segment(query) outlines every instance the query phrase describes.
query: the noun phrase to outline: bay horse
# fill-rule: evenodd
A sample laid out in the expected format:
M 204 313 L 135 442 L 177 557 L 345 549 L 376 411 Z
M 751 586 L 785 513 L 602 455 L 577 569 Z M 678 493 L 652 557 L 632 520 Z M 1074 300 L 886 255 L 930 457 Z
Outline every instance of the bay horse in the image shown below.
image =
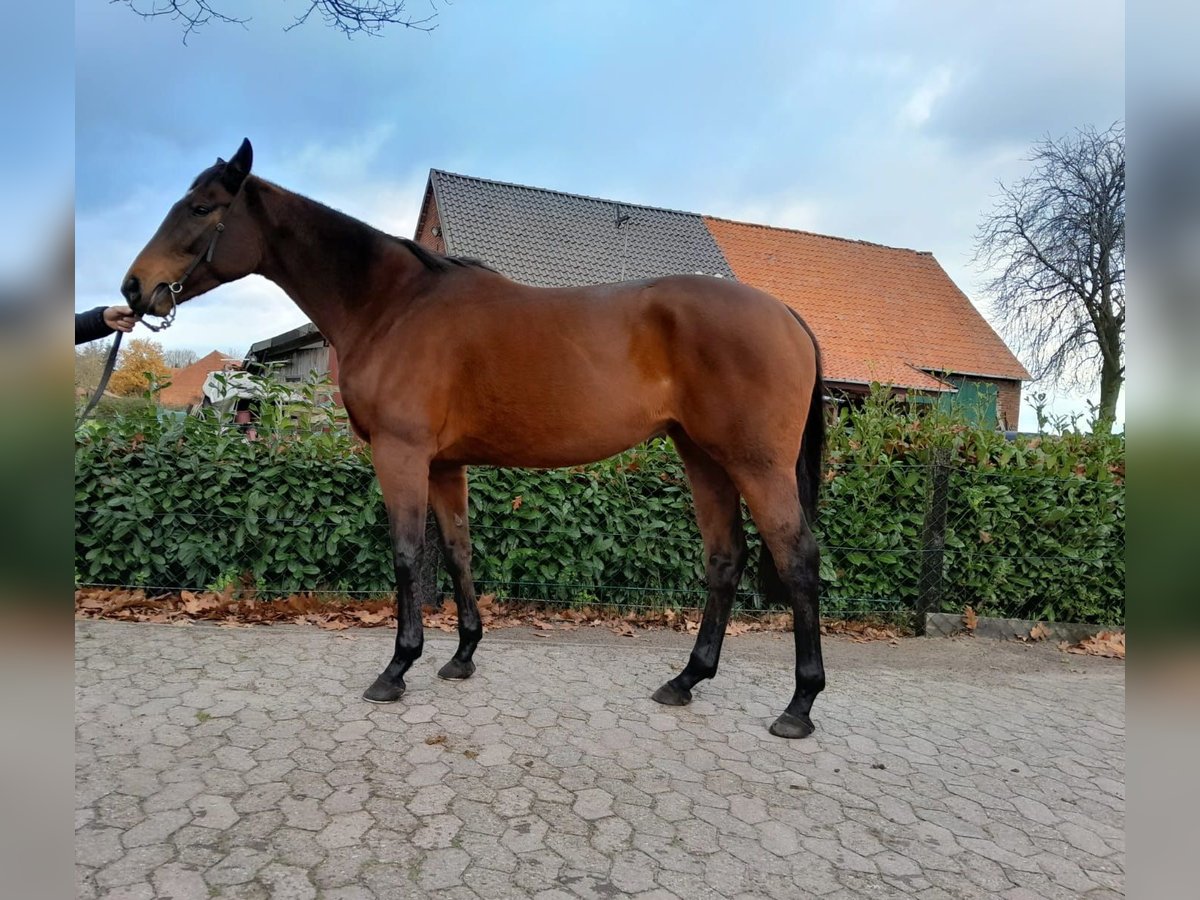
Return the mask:
M 470 567 L 466 466 L 572 467 L 609 457 L 658 434 L 672 438 L 689 478 L 706 560 L 707 598 L 697 640 L 685 668 L 652 695 L 661 704 L 686 705 L 697 682 L 715 676 L 728 617 L 748 555 L 740 516 L 742 497 L 764 541 L 761 578 L 769 600 L 792 606 L 796 660 L 794 696 L 769 729 L 778 736 L 803 739 L 813 731 L 810 710 L 825 682 L 818 621 L 818 547 L 808 524 L 815 512 L 824 432 L 820 355 L 816 341 L 802 319 L 776 298 L 742 283 L 700 275 L 683 275 L 577 288 L 549 289 L 520 285 L 476 261 L 442 256 L 252 175 L 252 145 L 246 139 L 228 162 L 220 159 L 199 174 L 131 265 L 120 290 L 136 314 L 173 318 L 177 305 L 250 273 L 264 276 L 284 290 L 335 348 L 340 364 L 339 387 L 353 430 L 369 444 L 389 519 L 399 628 L 391 661 L 362 697 L 377 704 L 397 701 L 405 691 L 404 675 L 423 651 L 423 626 L 415 585 L 428 505 L 434 513 L 457 604 L 459 647 L 438 674 L 449 679 L 469 678 L 482 629 Z

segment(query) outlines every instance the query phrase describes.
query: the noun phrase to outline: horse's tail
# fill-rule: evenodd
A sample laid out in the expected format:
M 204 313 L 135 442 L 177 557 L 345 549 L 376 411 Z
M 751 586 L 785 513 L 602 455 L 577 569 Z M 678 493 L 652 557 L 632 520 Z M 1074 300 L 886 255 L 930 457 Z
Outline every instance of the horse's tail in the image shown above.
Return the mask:
M 800 502 L 810 528 L 815 523 L 818 511 L 818 498 L 822 475 L 823 458 L 826 435 L 826 426 L 824 406 L 824 386 L 820 348 L 811 331 L 794 310 L 793 314 L 812 340 L 815 356 L 815 377 L 800 452 L 796 466 L 796 473 Z
M 815 352 L 815 377 L 799 454 L 796 464 L 796 478 L 800 503 L 807 523 L 811 527 L 816 521 L 826 435 L 826 426 L 824 406 L 824 386 L 820 348 L 811 330 L 799 315 L 789 308 L 789 310 L 809 336 Z M 779 577 L 773 556 L 764 542 L 761 549 L 759 568 L 760 591 L 766 596 L 766 606 L 787 606 L 790 601 Z

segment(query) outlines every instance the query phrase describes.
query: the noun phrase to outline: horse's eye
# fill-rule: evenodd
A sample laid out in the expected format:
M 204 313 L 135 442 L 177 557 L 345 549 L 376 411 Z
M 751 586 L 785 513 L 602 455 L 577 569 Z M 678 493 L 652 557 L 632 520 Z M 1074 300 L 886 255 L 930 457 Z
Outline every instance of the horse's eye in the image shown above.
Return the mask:
M 211 207 L 200 205 L 192 208 L 191 212 L 195 216 L 200 217 L 204 217 L 208 215 L 213 211 Z

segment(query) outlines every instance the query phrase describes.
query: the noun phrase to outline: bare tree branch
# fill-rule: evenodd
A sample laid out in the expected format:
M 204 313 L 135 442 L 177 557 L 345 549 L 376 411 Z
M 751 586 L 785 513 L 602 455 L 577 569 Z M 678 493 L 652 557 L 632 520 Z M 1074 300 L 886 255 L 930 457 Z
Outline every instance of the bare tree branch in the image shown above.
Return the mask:
M 110 4 L 121 4 L 129 6 L 131 10 L 145 19 L 166 18 L 181 22 L 183 26 L 183 42 L 186 44 L 189 37 L 199 29 L 213 21 L 244 26 L 249 20 L 228 15 L 213 8 L 209 0 L 109 0 Z
M 326 25 L 340 30 L 348 36 L 361 33 L 377 36 L 387 24 L 398 24 L 411 29 L 428 32 L 436 28 L 436 24 L 431 24 L 436 17 L 436 11 L 422 18 L 416 19 L 404 16 L 405 0 L 371 0 L 355 3 L 338 0 L 306 0 L 310 5 L 286 30 L 305 24 L 314 12 L 318 13 Z
M 1011 187 L 1001 184 L 997 204 L 981 223 L 976 238 L 975 264 L 994 274 L 985 288 L 1012 344 L 1022 355 L 1035 377 L 1078 386 L 1100 379 L 1099 427 L 1110 427 L 1124 376 L 1125 271 L 1125 172 L 1123 124 L 1117 123 L 1103 131 L 1087 128 L 1059 141 L 1047 137 L 1034 146 L 1030 159 L 1034 171 Z
M 348 0 L 296 0 L 297 6 L 304 5 L 304 10 L 283 30 L 288 31 L 306 23 L 316 14 L 326 25 L 342 32 L 349 37 L 358 34 L 378 35 L 389 25 L 397 25 L 410 29 L 429 32 L 434 29 L 437 12 L 434 0 L 429 0 L 429 13 L 423 17 L 413 17 L 406 14 L 407 0 L 361 0 L 355 3 Z M 184 44 L 199 29 L 213 22 L 245 26 L 251 20 L 224 12 L 234 0 L 109 0 L 129 7 L 132 11 L 146 19 L 165 17 L 182 23 Z

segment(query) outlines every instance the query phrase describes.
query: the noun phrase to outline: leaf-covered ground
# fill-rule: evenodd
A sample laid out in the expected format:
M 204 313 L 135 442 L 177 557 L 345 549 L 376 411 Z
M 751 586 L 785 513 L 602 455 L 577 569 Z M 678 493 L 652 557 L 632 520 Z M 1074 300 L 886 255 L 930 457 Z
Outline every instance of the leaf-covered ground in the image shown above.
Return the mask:
M 396 627 L 394 604 L 389 600 L 330 599 L 312 595 L 296 594 L 281 600 L 235 597 L 232 587 L 224 592 L 183 592 L 156 594 L 121 588 L 89 588 L 75 591 L 76 618 L 108 619 L 184 625 L 199 621 L 214 622 L 223 628 L 278 624 L 306 625 L 336 631 L 352 628 Z M 694 634 L 700 629 L 701 612 L 694 609 L 674 609 L 623 611 L 600 607 L 567 607 L 519 601 L 502 601 L 487 593 L 477 600 L 485 630 L 531 626 L 539 636 L 584 628 L 606 628 L 620 635 L 633 638 L 646 629 L 663 628 Z M 855 641 L 898 641 L 905 631 L 893 625 L 862 620 L 830 620 L 822 623 L 822 633 L 844 635 Z M 727 636 L 766 631 L 791 631 L 791 613 L 768 613 L 733 617 L 726 628 Z M 423 610 L 425 626 L 452 633 L 457 629 L 457 615 L 453 601 L 445 600 L 440 608 Z

